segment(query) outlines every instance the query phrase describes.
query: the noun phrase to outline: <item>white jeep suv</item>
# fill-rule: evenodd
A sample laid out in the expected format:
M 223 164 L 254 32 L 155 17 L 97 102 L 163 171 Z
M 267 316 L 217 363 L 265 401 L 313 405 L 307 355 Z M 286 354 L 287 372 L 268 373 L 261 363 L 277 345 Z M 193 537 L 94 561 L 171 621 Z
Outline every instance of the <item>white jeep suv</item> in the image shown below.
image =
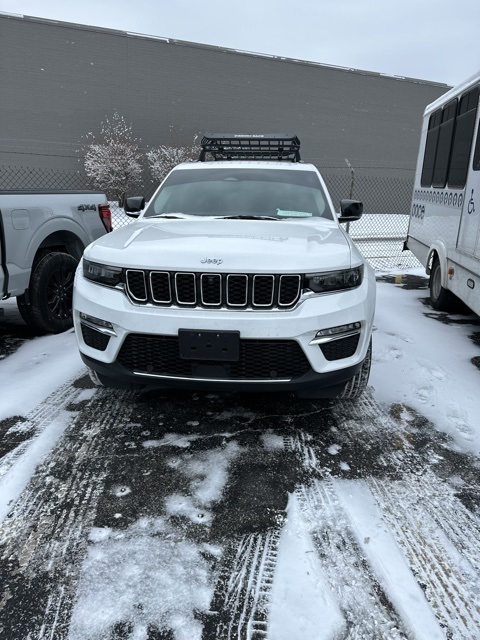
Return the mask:
M 371 335 L 375 304 L 375 275 L 339 223 L 359 219 L 363 206 L 358 201 L 342 200 L 340 218 L 336 214 L 322 177 L 313 165 L 300 162 L 298 137 L 287 135 L 237 135 L 207 134 L 203 139 L 199 163 L 184 163 L 174 168 L 156 191 L 146 208 L 143 197 L 127 198 L 125 211 L 139 220 L 93 242 L 87 249 L 76 273 L 74 293 L 74 323 L 81 355 L 97 384 L 117 388 L 143 389 L 177 387 L 219 391 L 282 391 L 310 398 L 356 398 L 367 385 L 371 360 Z

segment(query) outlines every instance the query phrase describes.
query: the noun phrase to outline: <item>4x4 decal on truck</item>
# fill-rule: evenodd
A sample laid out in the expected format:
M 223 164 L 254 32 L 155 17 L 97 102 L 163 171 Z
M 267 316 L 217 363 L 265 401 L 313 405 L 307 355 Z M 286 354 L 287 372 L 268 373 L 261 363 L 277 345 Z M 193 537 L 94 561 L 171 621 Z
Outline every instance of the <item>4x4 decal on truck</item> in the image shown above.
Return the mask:
M 88 211 L 86 210 L 96 211 L 97 209 L 96 205 L 94 204 L 80 204 L 82 205 L 78 205 L 78 210 L 81 211 Z

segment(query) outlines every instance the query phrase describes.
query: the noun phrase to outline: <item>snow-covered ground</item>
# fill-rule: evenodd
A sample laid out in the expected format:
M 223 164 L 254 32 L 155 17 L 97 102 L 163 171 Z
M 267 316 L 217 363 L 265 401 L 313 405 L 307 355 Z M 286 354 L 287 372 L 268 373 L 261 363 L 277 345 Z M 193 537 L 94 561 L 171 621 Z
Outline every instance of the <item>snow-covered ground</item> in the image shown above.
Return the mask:
M 480 326 L 477 316 L 436 314 L 425 302 L 428 295 L 423 269 L 379 273 L 370 393 L 359 407 L 328 410 L 282 406 L 225 404 L 218 395 L 199 400 L 168 414 L 176 399 L 165 397 L 146 412 L 145 405 L 69 383 L 84 373 L 72 333 L 30 339 L 0 361 L 0 433 L 20 442 L 0 463 L 0 535 L 7 559 L 19 558 L 4 603 L 15 602 L 15 585 L 24 568 L 55 582 L 46 600 L 42 634 L 27 637 L 96 640 L 115 637 L 143 640 L 160 637 L 187 640 L 266 637 L 272 640 L 319 640 L 347 638 L 471 639 L 480 637 L 479 522 L 474 508 L 466 509 L 456 493 L 471 490 L 460 468 L 443 481 L 434 472 L 450 456 L 463 456 L 478 470 L 480 447 L 480 400 L 479 396 Z M 258 456 L 258 474 L 264 461 L 298 457 L 303 469 L 288 490 L 288 501 L 272 520 L 277 525 L 250 531 L 243 528 L 243 512 L 225 512 L 224 521 L 237 518 L 238 535 L 209 537 L 213 528 L 223 526 L 218 510 L 224 491 L 231 491 L 231 468 L 239 484 L 255 483 L 249 472 L 242 478 L 242 459 Z M 166 469 L 157 488 L 168 485 L 157 513 L 137 508 L 161 465 Z M 55 520 L 51 504 L 82 505 L 82 485 L 89 487 L 84 515 Z M 14 302 L 2 302 L 7 323 L 18 319 Z M 427 433 L 429 441 L 420 452 L 414 442 Z M 110 471 L 112 457 L 124 462 L 120 471 Z M 85 407 L 87 412 L 81 423 L 70 418 Z M 232 622 L 215 616 L 217 611 L 232 613 Z M 55 471 L 69 459 L 69 473 Z M 22 429 L 34 433 L 30 440 L 22 438 Z M 138 459 L 140 482 L 133 478 Z M 30 593 L 22 582 L 23 602 Z M 85 455 L 97 470 L 85 466 Z M 259 485 L 269 484 L 268 473 Z M 254 448 L 248 438 L 259 439 Z M 17 628 L 29 628 L 24 620 Z
M 428 289 L 406 289 L 402 287 L 402 275 L 398 274 L 398 286 L 377 282 L 378 299 L 375 317 L 374 350 L 374 359 L 370 382 L 374 390 L 374 397 L 381 403 L 405 403 L 429 419 L 440 430 L 450 435 L 461 451 L 468 451 L 480 456 L 480 372 L 470 360 L 480 355 L 480 319 L 474 315 L 448 315 L 439 313 L 419 301 L 428 298 Z M 425 276 L 424 269 L 418 268 L 404 272 L 412 275 Z

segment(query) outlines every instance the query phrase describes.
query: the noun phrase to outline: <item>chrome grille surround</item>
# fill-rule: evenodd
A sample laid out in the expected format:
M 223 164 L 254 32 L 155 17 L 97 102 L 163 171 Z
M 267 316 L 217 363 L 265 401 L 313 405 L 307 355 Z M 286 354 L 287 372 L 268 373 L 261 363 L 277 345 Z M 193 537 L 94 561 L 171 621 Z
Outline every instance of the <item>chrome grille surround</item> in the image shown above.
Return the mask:
M 226 303 L 228 307 L 246 307 L 248 303 L 248 276 L 244 274 L 228 274 L 226 281 L 227 286 L 226 293 Z M 234 295 L 238 295 L 240 302 L 233 302 Z M 244 288 L 244 294 L 241 298 L 243 291 Z M 238 289 L 237 293 L 234 289 Z M 235 286 L 234 282 L 238 283 Z
M 200 275 L 200 297 L 202 306 L 217 306 L 221 305 L 222 299 L 222 278 L 220 274 L 213 274 L 205 273 Z
M 297 301 L 301 291 L 302 279 L 300 275 L 281 275 L 279 279 L 279 283 L 278 304 L 280 308 L 290 307 L 292 303 L 282 303 L 282 295 L 286 295 L 285 290 L 290 282 L 290 286 L 293 286 L 296 291 L 295 296 L 295 302 Z
M 145 277 L 145 273 L 143 270 L 129 269 L 126 272 L 126 276 L 127 292 L 130 298 L 131 298 L 136 302 L 146 302 L 148 301 Z
M 185 272 L 176 272 L 174 276 L 175 294 L 176 300 L 179 305 L 190 306 L 197 306 L 196 280 L 195 273 Z
M 159 304 L 171 304 L 173 300 L 172 295 L 172 290 L 170 276 L 169 272 L 152 272 L 150 274 L 150 290 L 153 302 Z M 161 293 L 163 291 L 168 294 L 159 297 L 157 294 Z
M 253 275 L 252 305 L 259 308 L 264 307 L 268 308 L 272 306 L 274 297 L 274 287 L 275 277 L 272 275 Z M 258 301 L 262 299 L 262 302 Z
M 197 307 L 206 308 L 253 309 L 259 310 L 278 309 L 287 310 L 294 307 L 301 295 L 303 279 L 300 274 L 264 274 L 189 272 L 152 271 L 133 269 L 126 269 L 125 274 L 127 295 L 133 304 L 151 304 L 155 306 Z

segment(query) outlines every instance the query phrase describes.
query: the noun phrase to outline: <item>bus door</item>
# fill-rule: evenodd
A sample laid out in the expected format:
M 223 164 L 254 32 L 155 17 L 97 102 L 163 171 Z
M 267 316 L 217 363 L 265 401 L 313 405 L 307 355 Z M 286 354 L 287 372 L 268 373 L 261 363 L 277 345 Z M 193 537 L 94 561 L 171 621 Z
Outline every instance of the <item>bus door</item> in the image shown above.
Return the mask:
M 479 121 L 480 109 L 476 109 L 476 122 L 475 126 L 476 132 L 472 161 L 469 166 L 466 180 L 463 205 L 457 246 L 460 249 L 473 256 L 480 258 L 480 130 Z

